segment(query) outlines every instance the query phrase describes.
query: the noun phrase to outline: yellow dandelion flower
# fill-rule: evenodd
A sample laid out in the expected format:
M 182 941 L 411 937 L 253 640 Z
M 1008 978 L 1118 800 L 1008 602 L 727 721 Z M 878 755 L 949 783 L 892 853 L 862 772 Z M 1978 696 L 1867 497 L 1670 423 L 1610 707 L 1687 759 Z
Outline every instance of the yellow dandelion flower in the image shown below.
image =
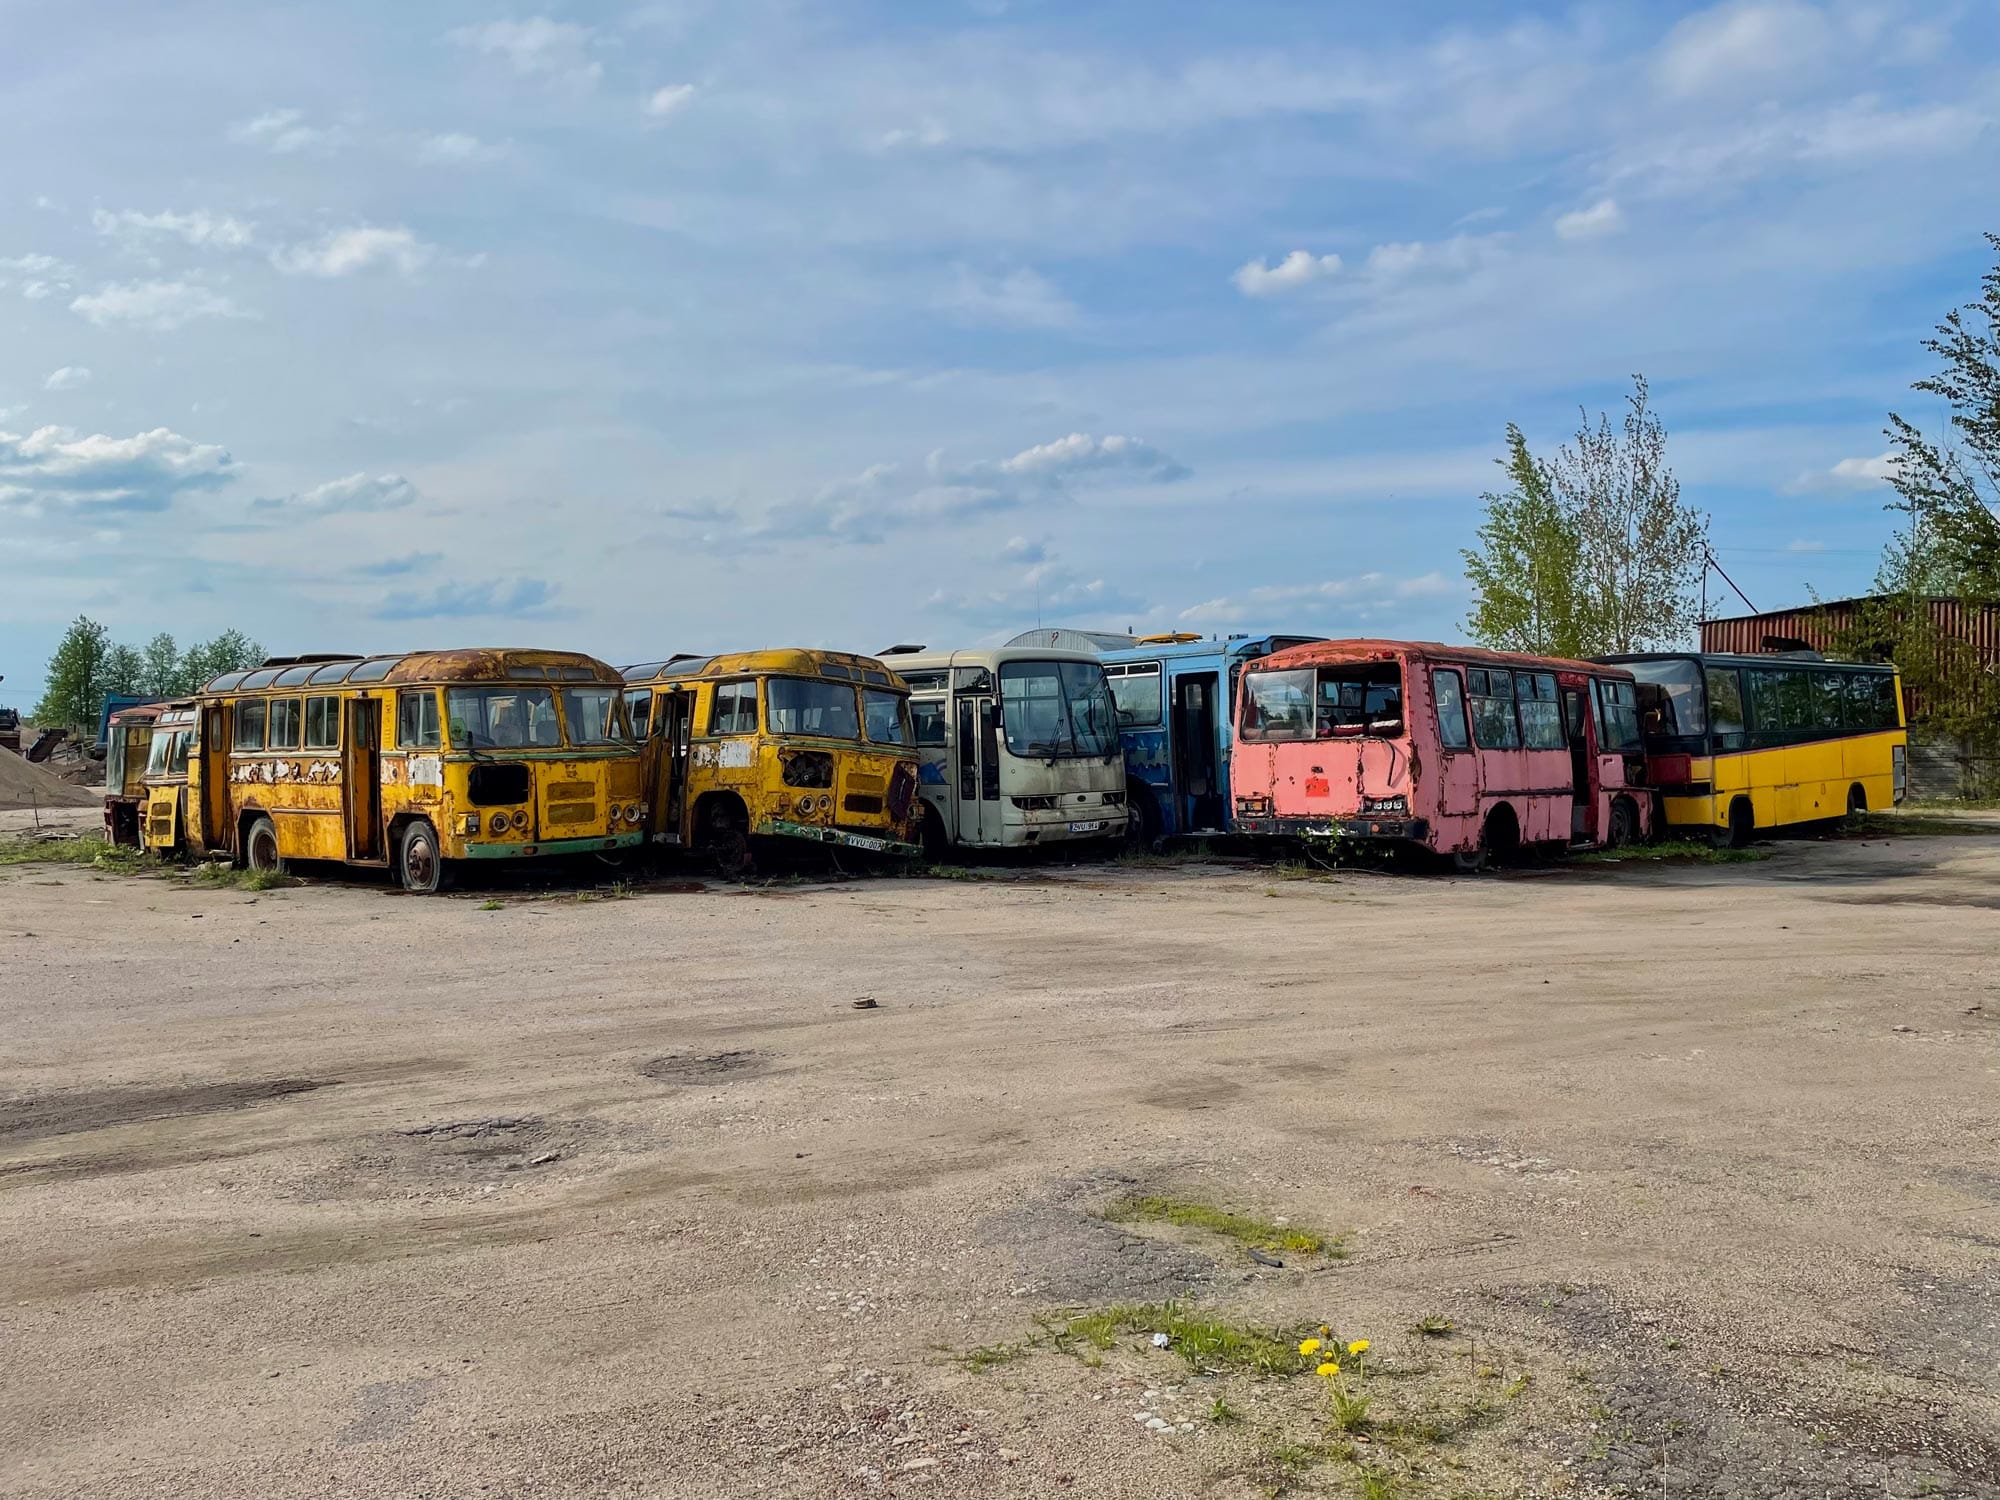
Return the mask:
M 1365 1353 L 1370 1347 L 1370 1341 L 1365 1339 L 1351 1341 L 1347 1346 L 1347 1352 L 1351 1355 L 1358 1356 Z
M 1315 1373 L 1323 1377 L 1330 1377 L 1337 1376 L 1340 1372 L 1340 1364 L 1330 1361 L 1326 1361 L 1318 1365 Z
M 1298 1344 L 1298 1353 L 1302 1356 L 1311 1356 L 1322 1348 L 1321 1340 L 1309 1338 Z

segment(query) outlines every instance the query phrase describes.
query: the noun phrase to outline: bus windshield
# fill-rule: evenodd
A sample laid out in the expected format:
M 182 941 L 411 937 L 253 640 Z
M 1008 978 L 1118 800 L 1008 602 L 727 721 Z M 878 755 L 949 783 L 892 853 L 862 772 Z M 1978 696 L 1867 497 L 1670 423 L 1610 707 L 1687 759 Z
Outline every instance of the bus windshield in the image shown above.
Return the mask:
M 853 685 L 810 679 L 775 677 L 768 679 L 767 717 L 770 733 L 854 740 L 860 736 Z
M 1352 663 L 1319 670 L 1315 733 L 1319 738 L 1398 735 L 1403 729 L 1401 670 L 1396 662 Z
M 1705 692 L 1701 664 L 1692 658 L 1679 658 L 1649 661 L 1632 661 L 1621 663 L 1641 684 L 1640 698 L 1644 731 L 1648 740 L 1700 736 L 1707 732 Z
M 909 716 L 906 699 L 903 694 L 868 688 L 863 692 L 866 737 L 871 743 L 903 746 L 911 743 Z
M 1309 739 L 1314 734 L 1314 703 L 1317 673 L 1309 669 L 1246 673 L 1242 679 L 1245 699 L 1242 715 L 1242 733 L 1246 739 L 1279 741 Z
M 471 749 L 553 748 L 563 743 L 552 693 L 548 688 L 519 685 L 480 687 L 452 687 L 445 692 L 451 745 Z
M 1117 715 L 1102 666 L 1093 662 L 1013 661 L 1002 664 L 999 674 L 1007 751 L 1023 758 L 1107 758 L 1119 745 Z
M 619 689 L 609 686 L 582 686 L 561 688 L 562 707 L 570 745 L 621 743 L 629 738 Z

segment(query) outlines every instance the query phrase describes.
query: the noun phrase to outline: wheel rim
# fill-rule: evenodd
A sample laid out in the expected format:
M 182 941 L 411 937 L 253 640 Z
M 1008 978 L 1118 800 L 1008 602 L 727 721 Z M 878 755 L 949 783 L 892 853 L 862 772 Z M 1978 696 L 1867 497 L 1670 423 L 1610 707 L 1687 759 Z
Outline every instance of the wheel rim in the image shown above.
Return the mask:
M 248 863 L 252 869 L 263 871 L 276 870 L 278 863 L 278 854 L 276 848 L 274 830 L 261 826 L 252 833 L 248 855 Z
M 435 852 L 428 837 L 420 833 L 414 833 L 406 840 L 404 858 L 406 883 L 416 889 L 429 889 L 435 880 L 437 864 Z

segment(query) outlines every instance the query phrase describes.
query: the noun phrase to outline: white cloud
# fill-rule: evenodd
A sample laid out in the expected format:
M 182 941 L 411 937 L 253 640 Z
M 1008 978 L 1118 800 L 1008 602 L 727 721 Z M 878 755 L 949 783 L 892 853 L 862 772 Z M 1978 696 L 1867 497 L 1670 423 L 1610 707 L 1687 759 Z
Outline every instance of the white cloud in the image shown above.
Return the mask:
M 422 164 L 447 166 L 464 165 L 492 159 L 504 154 L 500 148 L 488 145 L 472 134 L 460 132 L 449 132 L 431 135 L 418 142 L 415 158 Z
M 99 328 L 125 324 L 157 331 L 172 331 L 198 319 L 241 317 L 245 315 L 230 299 L 200 285 L 186 282 L 147 281 L 106 285 L 97 292 L 80 295 L 69 304 L 71 309 Z
M 1258 297 L 1281 294 L 1333 276 L 1341 269 L 1342 261 L 1337 253 L 1315 256 L 1303 249 L 1293 251 L 1275 266 L 1268 266 L 1261 258 L 1246 263 L 1233 274 L 1232 280 L 1244 295 Z
M 647 97 L 643 105 L 644 114 L 659 119 L 675 114 L 690 102 L 696 91 L 693 84 L 679 84 L 659 88 Z
M 0 270 L 34 276 L 44 275 L 65 268 L 58 259 L 44 254 L 33 253 L 11 258 L 0 258 Z
M 1684 19 L 1670 31 L 1655 60 L 1655 74 L 1668 94 L 1685 97 L 1744 82 L 1798 76 L 1811 70 L 1825 57 L 1834 38 L 1827 15 L 1804 0 L 1731 0 Z
M 969 323 L 1051 328 L 1073 325 L 1078 319 L 1078 309 L 1059 289 L 1032 269 L 1023 267 L 999 276 L 986 276 L 960 265 L 954 286 L 940 299 L 940 305 Z
M 405 508 L 420 498 L 416 487 L 401 475 L 390 473 L 371 476 L 361 471 L 319 485 L 288 497 L 258 499 L 253 504 L 256 509 L 325 515 L 329 514 L 386 511 Z
M 602 77 L 602 66 L 588 56 L 594 34 L 588 27 L 537 17 L 522 21 L 503 20 L 457 28 L 447 35 L 451 42 L 479 54 L 504 59 L 517 75 L 589 87 Z
M 1004 474 L 1030 476 L 1053 483 L 1068 475 L 1128 467 L 1148 479 L 1164 483 L 1186 478 L 1190 471 L 1148 443 L 1130 437 L 1111 435 L 1098 439 L 1082 433 L 1073 433 L 1058 440 L 1026 449 L 1001 463 L 998 469 Z
M 1825 477 L 1837 485 L 1848 488 L 1868 488 L 1891 483 L 1896 475 L 1900 461 L 1900 455 L 1892 450 L 1875 456 L 1845 458 L 1835 463 Z
M 338 143 L 338 131 L 306 125 L 303 111 L 285 107 L 239 122 L 229 128 L 228 136 L 235 143 L 259 147 L 274 154 L 283 155 L 330 147 Z
M 237 250 L 248 248 L 253 242 L 254 226 L 227 215 L 214 215 L 202 209 L 183 214 L 165 211 L 150 215 L 130 210 L 114 213 L 99 209 L 93 212 L 92 222 L 99 234 L 135 243 L 154 238 L 175 238 L 192 247 Z
M 91 371 L 84 367 L 63 366 L 47 376 L 43 384 L 43 390 L 53 392 L 63 392 L 81 389 L 91 381 Z
M 1558 236 L 1565 239 L 1583 239 L 1607 236 L 1620 232 L 1624 226 L 1623 217 L 1616 200 L 1605 198 L 1588 207 L 1563 214 L 1555 220 L 1554 229 Z
M 1501 233 L 1479 236 L 1460 234 L 1447 240 L 1431 242 L 1417 241 L 1384 243 L 1372 248 L 1365 269 L 1374 277 L 1389 280 L 1424 272 L 1466 273 L 1498 259 L 1505 236 Z
M 80 436 L 71 430 L 50 426 L 24 436 L 0 431 L 0 504 L 35 511 L 47 508 L 96 511 L 165 509 L 179 493 L 216 488 L 233 477 L 235 462 L 223 447 L 196 443 L 163 427 L 123 439 L 101 434 Z
M 409 276 L 434 259 L 437 248 L 418 239 L 410 229 L 356 226 L 327 233 L 315 244 L 290 247 L 274 254 L 273 263 L 284 273 L 335 279 L 383 264 Z

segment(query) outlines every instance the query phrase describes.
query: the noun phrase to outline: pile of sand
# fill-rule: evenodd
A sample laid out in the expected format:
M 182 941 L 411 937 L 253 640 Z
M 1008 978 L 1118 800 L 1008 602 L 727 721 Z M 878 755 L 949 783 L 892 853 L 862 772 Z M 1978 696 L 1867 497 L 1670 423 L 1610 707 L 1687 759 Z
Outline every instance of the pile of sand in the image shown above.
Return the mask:
M 0 749 L 0 810 L 12 811 L 40 807 L 79 807 L 102 803 L 102 791 L 72 785 L 43 766 L 29 763 L 23 757 L 8 750 Z

